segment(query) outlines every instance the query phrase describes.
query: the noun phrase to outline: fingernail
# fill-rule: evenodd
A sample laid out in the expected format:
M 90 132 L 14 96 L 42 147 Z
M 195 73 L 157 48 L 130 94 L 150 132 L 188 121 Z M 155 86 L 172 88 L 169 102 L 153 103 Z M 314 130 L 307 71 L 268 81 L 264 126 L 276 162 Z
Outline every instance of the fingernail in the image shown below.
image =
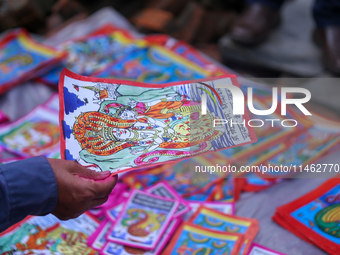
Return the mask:
M 103 177 L 107 177 L 111 175 L 111 172 L 109 171 L 103 171 L 105 172 L 101 172 L 101 174 Z

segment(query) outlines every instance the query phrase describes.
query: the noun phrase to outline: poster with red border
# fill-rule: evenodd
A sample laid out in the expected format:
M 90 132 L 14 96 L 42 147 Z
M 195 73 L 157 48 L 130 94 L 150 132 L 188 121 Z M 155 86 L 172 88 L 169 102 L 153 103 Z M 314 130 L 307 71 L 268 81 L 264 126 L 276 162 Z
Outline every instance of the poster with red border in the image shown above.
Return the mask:
M 331 254 L 339 254 L 340 250 L 340 243 L 339 238 L 340 232 L 337 218 L 340 205 L 339 201 L 340 189 L 340 179 L 338 174 L 337 178 L 330 179 L 314 190 L 299 198 L 289 203 L 278 208 L 276 213 L 273 219 L 279 224 L 303 239 L 316 245 Z
M 218 89 L 218 94 L 214 88 L 227 84 L 233 88 L 239 89 L 235 75 L 229 75 L 188 81 L 163 84 L 150 84 L 126 80 L 108 79 L 82 76 L 65 69 L 61 75 L 59 85 L 61 141 L 61 153 L 63 159 L 76 160 L 81 164 L 98 171 L 110 171 L 115 174 L 141 168 L 179 161 L 194 156 L 256 142 L 257 139 L 253 128 L 247 125 L 249 118 L 246 110 L 243 115 L 233 115 L 233 97 L 229 89 Z M 207 112 L 202 111 L 201 98 L 207 90 L 211 96 L 206 102 Z M 230 127 L 228 123 L 218 124 L 215 120 L 225 118 L 232 119 L 233 123 L 246 123 L 242 125 L 234 125 Z
M 60 63 L 62 59 L 66 56 L 66 53 L 44 45 L 34 41 L 26 30 L 22 29 L 17 29 L 7 33 L 0 41 L 0 95 L 12 87 L 27 80 L 38 76 L 44 73 Z

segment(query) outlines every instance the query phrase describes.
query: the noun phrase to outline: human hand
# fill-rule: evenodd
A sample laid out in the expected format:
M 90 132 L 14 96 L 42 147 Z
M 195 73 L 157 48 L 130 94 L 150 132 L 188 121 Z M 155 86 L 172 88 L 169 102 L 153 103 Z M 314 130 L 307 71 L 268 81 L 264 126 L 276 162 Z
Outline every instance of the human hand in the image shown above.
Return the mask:
M 102 172 L 98 172 L 88 169 L 73 161 L 54 159 L 47 159 L 49 162 L 52 168 L 56 178 L 58 189 L 58 199 L 56 208 L 52 213 L 61 220 L 66 220 L 77 217 L 86 211 L 92 208 L 100 205 L 106 202 L 110 193 L 115 186 L 117 181 L 117 175 L 110 177 L 111 173 L 108 171 Z

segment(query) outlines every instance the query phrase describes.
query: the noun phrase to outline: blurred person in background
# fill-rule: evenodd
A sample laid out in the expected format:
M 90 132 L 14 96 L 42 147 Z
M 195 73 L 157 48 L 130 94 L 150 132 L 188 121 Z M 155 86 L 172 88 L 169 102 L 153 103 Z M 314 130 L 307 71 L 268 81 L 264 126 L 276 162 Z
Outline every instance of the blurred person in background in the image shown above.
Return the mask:
M 234 24 L 231 30 L 231 37 L 234 42 L 246 46 L 255 46 L 264 42 L 275 28 L 278 27 L 281 21 L 280 16 L 280 10 L 285 1 L 283 0 L 246 0 L 246 8 Z M 323 61 L 326 69 L 337 75 L 340 75 L 340 0 L 315 0 L 313 10 L 313 14 L 316 25 L 316 28 L 313 36 L 315 41 L 323 50 Z

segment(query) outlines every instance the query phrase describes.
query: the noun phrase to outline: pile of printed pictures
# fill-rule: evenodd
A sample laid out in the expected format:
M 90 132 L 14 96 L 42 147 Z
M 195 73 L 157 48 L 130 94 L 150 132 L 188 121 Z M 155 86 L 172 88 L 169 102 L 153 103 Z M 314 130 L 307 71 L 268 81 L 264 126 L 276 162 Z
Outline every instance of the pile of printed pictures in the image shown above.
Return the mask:
M 293 129 L 267 122 L 260 128 L 254 128 L 259 142 L 216 152 L 170 164 L 130 172 L 123 175 L 105 204 L 86 213 L 76 219 L 63 222 L 50 215 L 42 217 L 30 217 L 0 234 L 0 249 L 2 253 L 26 251 L 26 254 L 212 254 L 281 254 L 252 242 L 259 230 L 259 221 L 234 215 L 234 204 L 239 198 L 241 192 L 260 191 L 281 182 L 292 173 L 285 175 L 270 172 L 266 174 L 242 173 L 231 176 L 225 173 L 215 173 L 188 171 L 193 162 L 203 165 L 217 164 L 222 165 L 300 165 L 304 166 L 340 149 L 340 124 L 313 113 L 313 117 L 307 119 L 295 110 L 289 108 L 287 119 L 298 119 L 298 127 Z M 4 93 L 13 87 L 31 79 L 44 83 L 57 89 L 60 73 L 64 67 L 78 74 L 96 77 L 121 79 L 152 83 L 163 83 L 183 81 L 227 74 L 225 70 L 206 58 L 193 48 L 180 41 L 174 41 L 166 35 L 156 35 L 136 38 L 127 31 L 106 25 L 88 35 L 68 41 L 52 49 L 34 41 L 25 30 L 19 29 L 9 33 L 0 41 L 0 93 Z M 60 159 L 60 139 L 58 115 L 59 101 L 57 93 L 43 105 L 39 105 L 25 116 L 11 123 L 5 114 L 0 113 L 0 147 L 18 157 L 2 159 L 2 163 L 39 155 Z M 336 255 L 339 250 L 339 243 L 330 246 L 308 235 L 301 229 L 292 228 L 288 207 L 281 207 L 273 219 L 302 238 Z M 239 84 L 245 93 L 250 86 L 254 91 L 253 101 L 255 109 L 267 109 L 271 107 L 272 91 L 269 87 L 239 78 Z M 326 229 L 332 229 L 334 221 L 325 221 L 322 214 L 308 223 Z M 276 112 L 269 116 L 263 116 L 263 120 L 268 119 L 284 119 Z M 317 210 L 332 217 L 331 211 Z M 81 104 L 87 104 L 85 99 L 79 98 Z M 258 120 L 262 116 L 249 116 Z M 313 207 L 323 206 L 321 202 Z M 98 98 L 106 96 L 99 93 Z M 297 212 L 297 217 L 304 212 Z
M 339 174 L 336 178 L 330 179 L 326 181 L 320 186 L 301 197 L 287 204 L 281 206 L 277 208 L 274 216 L 272 217 L 274 221 L 303 240 L 321 248 L 329 254 L 339 254 L 340 252 L 339 240 L 340 232 L 339 222 L 340 200 L 339 196 L 340 186 Z
M 0 112 L 0 142 L 1 150 L 5 150 L 11 153 L 14 157 L 10 158 L 2 159 L 0 163 L 5 163 L 24 158 L 41 155 L 53 158 L 60 158 L 60 135 L 58 118 L 59 102 L 57 93 L 41 105 L 37 105 L 34 109 L 25 116 L 13 122 L 9 122 L 10 118 L 4 113 Z M 0 56 L 0 94 L 3 94 L 13 87 L 31 79 L 33 79 L 49 71 L 55 66 L 60 64 L 66 55 L 66 52 L 60 52 L 36 42 L 31 37 L 24 29 L 17 29 L 7 33 L 0 42 L 1 53 Z
M 258 221 L 254 219 L 235 216 L 233 203 L 223 202 L 186 202 L 167 182 L 160 182 L 143 191 L 135 189 L 129 190 L 126 184 L 118 183 L 116 187 L 105 204 L 82 215 L 75 219 L 67 221 L 60 221 L 52 215 L 36 217 L 29 217 L 0 234 L 0 246 L 2 252 L 25 252 L 25 254 L 108 254 L 112 255 L 123 254 L 201 254 L 256 254 L 255 252 L 266 252 L 273 255 L 283 255 L 252 242 L 259 230 Z
M 233 203 L 223 202 L 189 202 L 185 200 L 166 182 L 162 181 L 142 191 L 135 189 L 127 190 L 127 186 L 120 185 L 110 199 L 105 205 L 89 212 L 99 217 L 104 216 L 99 228 L 88 238 L 88 243 L 93 249 L 97 250 L 102 254 L 162 254 L 175 254 L 189 252 L 204 252 L 210 255 L 213 250 L 215 254 L 247 254 L 249 248 L 259 229 L 257 220 L 233 215 L 234 210 Z

